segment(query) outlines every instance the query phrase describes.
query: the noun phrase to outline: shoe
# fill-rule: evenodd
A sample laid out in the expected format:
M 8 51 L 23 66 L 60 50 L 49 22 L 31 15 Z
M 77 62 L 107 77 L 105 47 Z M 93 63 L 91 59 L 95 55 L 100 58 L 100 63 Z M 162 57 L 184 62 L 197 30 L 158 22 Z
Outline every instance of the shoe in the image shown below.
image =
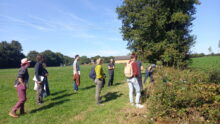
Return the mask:
M 136 108 L 144 108 L 144 105 L 138 104 L 136 104 Z
M 16 118 L 20 117 L 14 112 L 9 112 L 9 116 Z
M 134 103 L 130 103 L 131 106 L 135 106 L 135 104 Z
M 105 105 L 101 103 L 97 103 L 98 106 L 103 106 Z

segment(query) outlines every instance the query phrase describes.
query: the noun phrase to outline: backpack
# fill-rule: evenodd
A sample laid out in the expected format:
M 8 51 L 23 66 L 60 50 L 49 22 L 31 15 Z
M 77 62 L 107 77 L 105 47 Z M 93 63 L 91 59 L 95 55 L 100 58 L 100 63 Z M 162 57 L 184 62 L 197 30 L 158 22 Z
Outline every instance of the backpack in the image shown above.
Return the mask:
M 124 73 L 125 77 L 130 78 L 133 76 L 132 63 L 130 63 L 128 62 L 125 67 L 124 69 Z
M 96 79 L 96 75 L 95 68 L 97 66 L 93 66 L 91 69 L 90 74 L 89 72 L 89 77 L 94 80 Z

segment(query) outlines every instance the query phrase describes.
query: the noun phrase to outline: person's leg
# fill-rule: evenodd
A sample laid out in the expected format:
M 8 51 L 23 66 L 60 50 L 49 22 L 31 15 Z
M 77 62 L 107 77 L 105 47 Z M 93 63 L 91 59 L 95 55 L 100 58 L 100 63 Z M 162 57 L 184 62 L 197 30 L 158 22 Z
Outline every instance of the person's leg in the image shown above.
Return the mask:
M 41 84 L 37 84 L 37 102 L 38 104 L 43 103 L 43 88 L 44 84 L 42 82 Z
M 19 84 L 16 89 L 17 89 L 19 99 L 15 106 L 13 107 L 9 115 L 12 116 L 10 115 L 14 115 L 14 117 L 18 116 L 16 114 L 17 109 L 21 108 L 21 109 L 23 112 L 24 110 L 24 106 L 23 108 L 20 107 L 22 107 L 22 105 L 26 100 L 26 93 L 25 95 L 26 90 L 24 86 L 21 84 Z
M 111 78 L 111 85 L 113 85 L 114 77 L 114 71 Z
M 96 100 L 96 103 L 99 104 L 100 104 L 101 101 L 100 96 L 102 85 L 102 81 L 101 81 L 98 79 L 95 80 L 96 84 L 96 96 L 95 94 L 96 98 L 95 96 Z
M 140 86 L 140 91 L 144 91 L 143 90 L 142 77 L 141 76 L 137 78 L 139 86 Z
M 78 87 L 76 83 L 76 80 L 74 80 L 74 90 L 77 91 L 78 91 Z
M 129 99 L 131 104 L 134 104 L 133 97 L 133 88 L 134 90 L 133 86 L 132 81 L 131 79 L 126 80 L 128 81 L 129 95 Z
M 133 83 L 136 93 L 136 101 L 135 99 L 136 104 L 139 104 L 140 102 L 140 96 L 141 96 L 140 92 L 140 88 L 139 84 L 136 77 L 135 79 L 134 77 L 134 82 Z
M 111 86 L 111 75 L 109 71 L 109 75 L 108 86 Z

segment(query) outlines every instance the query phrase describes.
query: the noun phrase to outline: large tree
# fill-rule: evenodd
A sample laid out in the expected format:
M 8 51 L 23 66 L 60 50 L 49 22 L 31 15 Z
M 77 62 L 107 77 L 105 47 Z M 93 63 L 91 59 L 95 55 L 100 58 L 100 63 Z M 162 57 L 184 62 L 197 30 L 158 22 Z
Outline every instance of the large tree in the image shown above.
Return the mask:
M 22 52 L 22 48 L 21 44 L 17 41 L 13 40 L 12 42 L 11 40 L 11 43 L 6 42 L 8 41 L 4 41 L 0 42 L 0 68 L 12 68 L 19 67 L 20 65 L 20 63 L 21 59 L 25 57 L 25 56 Z
M 122 5 L 117 8 L 118 18 L 122 20 L 122 25 L 121 30 L 124 40 L 128 42 L 127 46 L 132 52 L 136 52 L 143 60 L 147 60 L 151 62 L 155 62 L 161 60 L 165 65 L 183 67 L 187 65 L 189 58 L 190 47 L 194 44 L 195 38 L 189 33 L 191 32 L 190 27 L 194 18 L 193 16 L 195 13 L 195 4 L 199 4 L 199 0 L 124 0 Z

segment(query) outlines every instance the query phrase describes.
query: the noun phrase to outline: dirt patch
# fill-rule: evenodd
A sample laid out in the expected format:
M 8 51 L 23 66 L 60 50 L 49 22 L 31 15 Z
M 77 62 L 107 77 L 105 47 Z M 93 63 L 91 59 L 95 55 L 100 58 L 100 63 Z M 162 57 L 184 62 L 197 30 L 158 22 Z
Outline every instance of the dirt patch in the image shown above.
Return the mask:
M 140 109 L 136 108 L 133 106 L 130 105 L 130 104 L 128 105 L 122 109 L 121 109 L 119 113 L 120 113 L 123 115 L 118 117 L 120 118 L 117 118 L 118 122 L 121 124 L 140 124 L 146 122 L 147 118 L 146 112 L 147 114 L 147 109 L 146 104 L 144 108 Z

